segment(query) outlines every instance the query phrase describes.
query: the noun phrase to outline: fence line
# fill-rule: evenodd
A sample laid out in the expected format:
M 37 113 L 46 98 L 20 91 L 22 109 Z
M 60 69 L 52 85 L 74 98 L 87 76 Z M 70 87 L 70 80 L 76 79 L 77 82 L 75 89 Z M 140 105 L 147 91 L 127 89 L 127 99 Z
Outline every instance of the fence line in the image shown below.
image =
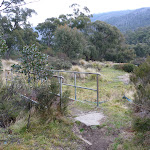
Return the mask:
M 96 92 L 97 96 L 96 101 L 98 107 L 99 105 L 99 76 L 101 76 L 101 74 L 99 73 L 83 72 L 71 71 L 55 70 L 49 70 L 49 71 L 54 73 L 58 73 L 58 75 L 56 75 L 52 76 L 58 78 L 59 82 L 59 92 L 58 97 L 59 95 L 61 100 L 62 98 L 62 90 L 63 86 L 62 85 L 74 87 L 74 98 L 70 98 L 71 100 L 80 101 L 82 100 L 78 100 L 77 97 L 77 88 L 79 88 L 87 90 L 91 90 Z M 80 86 L 77 85 L 77 74 L 92 74 L 96 75 L 96 89 L 89 88 Z M 74 84 L 70 84 L 64 83 L 63 82 L 64 77 L 59 74 L 63 72 L 70 73 L 70 74 L 73 73 L 74 75 Z M 10 80 L 14 79 L 13 78 L 13 71 L 12 69 L 10 70 L 2 70 L 5 71 L 6 85 L 8 84 L 9 78 L 8 80 L 8 75 L 11 74 L 11 78 Z M 60 102 L 60 107 L 62 104 L 60 100 Z
M 76 93 L 78 87 L 79 88 L 89 90 L 96 91 L 97 93 L 97 101 L 96 102 L 98 107 L 99 105 L 99 76 L 101 76 L 101 74 L 99 73 L 83 72 L 71 71 L 56 70 L 49 70 L 52 72 L 57 72 L 60 76 L 60 73 L 64 72 L 69 73 L 73 73 L 74 75 L 74 85 L 70 84 L 62 83 L 62 79 L 60 80 L 59 78 L 59 81 L 61 89 L 59 90 L 61 90 L 60 94 L 62 91 L 62 85 L 70 86 L 74 87 L 74 93 L 75 91 L 74 99 L 73 98 L 69 98 L 73 100 L 79 100 L 77 98 L 77 91 Z M 88 87 L 77 86 L 76 82 L 77 76 L 76 75 L 78 74 L 93 74 L 97 76 L 96 78 L 96 82 L 97 84 L 96 85 L 97 89 L 87 88 Z

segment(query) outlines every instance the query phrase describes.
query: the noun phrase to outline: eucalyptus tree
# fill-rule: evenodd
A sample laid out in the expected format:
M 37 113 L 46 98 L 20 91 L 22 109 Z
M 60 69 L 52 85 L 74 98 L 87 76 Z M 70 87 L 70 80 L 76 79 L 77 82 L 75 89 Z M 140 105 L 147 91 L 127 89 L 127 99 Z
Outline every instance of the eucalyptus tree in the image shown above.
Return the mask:
M 150 27 L 142 27 L 144 28 L 140 28 L 134 31 L 135 32 L 131 31 L 128 31 L 125 35 L 126 39 L 126 43 L 130 45 L 135 51 L 137 57 L 148 57 L 146 56 L 150 55 Z
M 46 19 L 45 22 L 41 23 L 40 22 L 36 28 L 42 36 L 42 43 L 43 43 L 50 47 L 51 46 L 55 43 L 53 43 L 54 33 L 55 31 L 58 26 L 63 25 L 67 25 L 72 28 L 76 28 L 82 30 L 90 21 L 91 23 L 90 16 L 91 18 L 90 10 L 86 7 L 85 7 L 81 9 L 79 4 L 73 4 L 69 7 L 74 11 L 70 14 L 61 14 L 58 18 L 54 17 Z
M 0 16 L 0 24 L 2 28 L 4 35 L 5 36 L 3 36 L 6 41 L 8 48 L 5 54 L 5 58 L 9 58 L 12 54 L 17 56 L 20 50 L 22 50 L 25 45 L 35 44 L 39 45 L 37 40 L 36 38 L 38 37 L 38 33 L 34 32 L 32 28 L 31 27 L 30 23 L 27 22 L 27 19 L 33 15 L 31 14 L 35 14 L 36 13 L 34 10 L 26 8 L 22 8 L 16 4 L 15 6 L 13 5 L 10 7 L 2 14 L 6 16 Z M 4 14 L 8 13 L 7 14 L 7 15 Z
M 88 56 L 88 52 L 89 52 L 87 45 L 87 42 L 82 32 L 81 33 L 78 29 L 74 28 L 73 29 L 69 27 L 67 25 L 63 26 L 57 27 L 56 32 L 55 30 L 54 41 L 54 50 L 60 52 L 65 53 L 68 57 L 72 59 L 77 59 L 85 57 L 83 56 Z
M 89 23 L 84 30 L 84 32 L 85 36 L 89 39 L 90 43 L 96 48 L 93 48 L 94 52 L 91 52 L 91 59 L 98 60 L 103 60 L 117 61 L 122 62 L 131 60 L 131 56 L 132 58 L 134 55 L 134 53 L 132 49 L 128 49 L 124 42 L 124 38 L 120 31 L 117 28 L 106 23 L 101 21 L 97 21 L 95 22 Z

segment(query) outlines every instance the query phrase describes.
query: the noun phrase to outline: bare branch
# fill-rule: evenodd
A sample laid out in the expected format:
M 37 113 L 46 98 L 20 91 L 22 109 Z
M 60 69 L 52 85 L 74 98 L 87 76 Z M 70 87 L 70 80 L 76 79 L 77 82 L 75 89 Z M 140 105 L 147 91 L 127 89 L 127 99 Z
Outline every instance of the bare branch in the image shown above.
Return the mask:
M 6 6 L 6 7 L 0 10 L 0 12 L 6 10 L 13 2 L 13 0 Z M 3 6 L 4 2 L 4 0 L 3 1 L 1 4 L 1 8 Z M 2 5 L 2 3 L 3 3 L 3 4 Z
M 27 3 L 19 4 L 14 5 L 18 7 L 26 5 L 33 3 L 41 1 L 39 0 L 33 0 L 35 1 L 31 1 Z M 11 1 L 11 2 L 2 9 L 0 9 L 0 13 L 1 12 L 7 9 L 13 4 L 14 0 Z M 4 1 L 6 0 L 3 0 L 3 1 L 0 6 L 0 8 L 4 5 Z
M 0 6 L 1 8 L 4 3 L 4 0 L 3 0 Z

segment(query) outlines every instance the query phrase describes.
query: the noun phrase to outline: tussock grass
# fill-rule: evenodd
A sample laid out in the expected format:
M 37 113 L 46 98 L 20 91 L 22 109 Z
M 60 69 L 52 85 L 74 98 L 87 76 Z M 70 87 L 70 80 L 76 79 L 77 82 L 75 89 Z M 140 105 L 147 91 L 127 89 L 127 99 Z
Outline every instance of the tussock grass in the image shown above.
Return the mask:
M 75 65 L 77 66 L 72 66 L 71 71 L 81 72 L 85 72 L 85 69 L 80 67 L 80 66 Z M 85 74 L 79 74 L 78 72 L 77 76 L 78 78 L 83 79 L 85 78 Z M 72 77 L 73 79 L 73 76 Z
M 82 59 L 80 61 L 79 59 L 79 64 L 83 66 L 85 66 L 89 63 L 88 62 Z

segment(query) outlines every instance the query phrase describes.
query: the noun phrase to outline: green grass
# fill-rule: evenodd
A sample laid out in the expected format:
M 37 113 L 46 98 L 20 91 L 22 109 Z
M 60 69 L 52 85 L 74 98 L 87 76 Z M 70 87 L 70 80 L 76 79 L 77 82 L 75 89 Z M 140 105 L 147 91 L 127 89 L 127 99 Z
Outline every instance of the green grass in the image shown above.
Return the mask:
M 115 99 L 115 97 L 119 98 L 121 99 L 124 95 L 126 93 L 130 90 L 132 86 L 130 85 L 125 85 L 121 80 L 120 82 L 118 76 L 121 76 L 125 74 L 125 72 L 117 70 L 110 68 L 103 68 L 100 73 L 102 74 L 102 78 L 103 79 L 99 78 L 99 94 L 100 100 L 98 101 L 103 101 Z M 77 88 L 77 99 L 80 100 L 85 100 L 93 102 L 96 102 L 97 98 L 96 91 L 87 90 L 79 88 Z M 97 84 L 96 80 L 89 80 L 88 76 L 87 78 L 83 79 L 81 79 L 77 78 L 77 86 L 87 87 L 88 88 L 97 89 Z M 74 87 L 69 87 L 70 92 L 71 90 L 71 98 L 74 98 Z M 69 84 L 74 84 L 74 81 L 68 79 L 67 82 Z M 69 88 L 68 87 L 68 86 L 63 85 L 63 91 L 64 91 Z
M 18 150 L 23 149 L 27 150 L 34 149 L 44 149 L 48 150 L 60 148 L 65 149 L 65 148 L 74 149 L 78 149 L 79 143 L 80 143 L 77 138 L 72 131 L 73 123 L 67 119 L 63 118 L 60 117 L 55 120 L 53 120 L 49 122 L 46 122 L 48 121 L 40 118 L 42 117 L 37 117 L 37 114 L 31 117 L 31 125 L 29 129 L 26 128 L 27 122 L 26 118 L 21 119 L 21 120 L 16 122 L 15 124 L 10 127 L 12 131 L 12 135 L 7 134 L 7 130 L 4 130 L 0 131 L 3 134 L 0 134 L 0 140 L 4 139 L 4 141 L 1 145 L 0 150 L 1 148 L 1 147 L 7 150 L 11 149 L 14 150 L 14 149 Z M 4 143 L 6 140 L 7 144 Z
M 131 120 L 132 122 L 131 114 L 131 110 L 129 106 L 129 102 L 122 99 L 123 96 L 134 90 L 131 84 L 126 85 L 121 81 L 119 81 L 118 76 L 121 76 L 127 73 L 117 70 L 108 67 L 106 68 L 102 68 L 101 72 L 102 76 L 99 80 L 99 91 L 100 101 L 108 101 L 103 103 L 97 108 L 95 103 L 90 103 L 84 102 L 84 103 L 76 101 L 72 103 L 69 107 L 69 111 L 75 108 L 84 112 L 93 111 L 98 111 L 103 112 L 106 117 L 105 121 L 101 125 L 96 127 L 100 129 L 104 128 L 108 129 L 106 135 L 112 135 L 113 137 L 114 132 L 120 131 L 119 135 L 111 146 L 111 149 L 115 150 L 120 149 L 126 150 L 131 149 L 135 150 L 142 149 L 142 145 L 136 145 L 130 140 L 125 139 L 121 137 L 121 133 L 127 129 L 127 128 L 131 128 Z M 3 131 L 0 130 L 1 134 L 0 135 L 0 140 L 3 139 L 8 142 L 7 144 L 1 143 L 1 147 L 10 150 L 15 150 L 26 149 L 24 150 L 33 149 L 61 149 L 59 148 L 66 149 L 78 149 L 82 143 L 80 143 L 78 139 L 72 131 L 73 125 L 72 121 L 68 120 L 68 118 L 63 117 L 59 117 L 55 119 L 48 122 L 46 120 L 42 119 L 38 116 L 33 115 L 31 119 L 31 126 L 29 130 L 26 129 L 27 120 L 26 117 L 16 122 L 11 128 L 13 132 L 13 135 L 8 135 L 5 130 Z M 88 100 L 92 102 L 96 102 L 96 92 L 91 91 L 82 89 L 77 89 L 77 98 L 80 100 Z M 89 80 L 89 77 L 83 79 L 77 79 L 77 85 L 80 86 L 96 89 L 96 80 Z M 74 87 L 69 87 L 69 89 L 71 92 L 71 97 L 74 98 Z M 66 83 L 73 84 L 73 80 L 68 78 Z M 65 86 L 63 86 L 63 92 L 68 88 Z M 80 125 L 80 122 L 76 122 L 76 125 Z M 80 129 L 81 134 L 85 130 Z M 143 135 L 138 135 L 139 139 Z M 11 142 L 13 138 L 14 142 Z M 132 138 L 134 137 L 132 134 Z M 71 116 L 74 117 L 75 115 Z

